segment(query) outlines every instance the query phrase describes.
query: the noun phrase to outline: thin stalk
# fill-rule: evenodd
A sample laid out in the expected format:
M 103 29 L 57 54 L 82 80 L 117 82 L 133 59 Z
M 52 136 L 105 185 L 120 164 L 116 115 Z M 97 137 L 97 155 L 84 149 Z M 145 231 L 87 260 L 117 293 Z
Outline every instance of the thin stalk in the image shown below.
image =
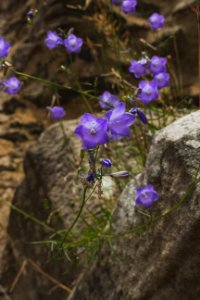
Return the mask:
M 78 221 L 82 213 L 84 206 L 86 202 L 86 194 L 88 187 L 86 187 L 88 186 L 84 187 L 82 198 L 82 200 L 80 208 L 74 220 L 69 228 L 65 234 L 63 239 L 61 243 L 61 247 L 63 247 L 63 245 L 68 235 L 72 230 Z
M 134 131 L 135 140 L 137 145 L 140 152 L 139 154 L 140 154 L 142 161 L 143 165 L 145 165 L 146 160 L 146 156 L 144 151 L 142 147 L 141 146 L 139 138 L 137 132 L 137 128 L 134 128 L 133 133 Z
M 52 231 L 55 232 L 56 230 L 43 222 L 27 213 L 14 205 L 15 204 L 9 204 L 13 210 L 14 210 L 24 216 L 24 217 L 33 221 L 37 224 L 41 226 L 46 229 L 47 229 L 52 232 Z
M 15 74 L 32 80 L 40 82 L 45 85 L 48 86 L 54 87 L 60 89 L 65 89 L 74 91 L 81 95 L 87 96 L 93 99 L 98 99 L 97 97 L 92 95 L 86 91 L 84 91 L 81 89 L 77 89 L 70 86 L 65 85 L 61 85 L 55 82 L 50 81 L 42 78 L 31 75 L 21 72 L 13 70 Z
M 76 85 L 77 85 L 78 89 L 81 93 L 82 98 L 85 104 L 87 109 L 88 109 L 90 113 L 93 113 L 93 110 L 90 104 L 86 98 L 85 99 L 84 92 L 81 85 L 79 81 L 79 79 L 75 73 L 73 72 L 72 68 L 69 67 L 69 69 L 71 73 L 72 74 Z M 72 66 L 73 60 L 72 62 L 72 58 L 71 54 L 69 58 L 70 59 L 70 63 Z
M 62 121 L 60 121 L 59 124 L 62 131 L 62 132 L 64 139 L 64 146 L 66 146 L 69 142 L 69 140 L 66 134 L 64 126 Z

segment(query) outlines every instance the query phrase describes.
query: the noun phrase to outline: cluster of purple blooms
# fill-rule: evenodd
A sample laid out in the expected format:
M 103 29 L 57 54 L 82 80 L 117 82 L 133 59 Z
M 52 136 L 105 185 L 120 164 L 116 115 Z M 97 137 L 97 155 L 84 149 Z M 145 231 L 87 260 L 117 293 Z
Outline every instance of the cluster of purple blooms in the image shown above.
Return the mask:
M 118 139 L 122 137 L 130 137 L 131 132 L 129 127 L 134 123 L 136 114 L 145 125 L 147 123 L 147 119 L 140 109 L 136 106 L 127 112 L 125 103 L 120 101 L 116 96 L 106 91 L 99 97 L 101 109 L 109 109 L 106 113 L 104 118 L 97 117 L 89 113 L 84 114 L 74 132 L 78 137 L 82 139 L 82 145 L 84 149 L 88 151 L 95 148 L 99 145 L 108 143 L 110 139 Z M 154 77 L 152 81 L 139 81 L 139 87 L 140 92 L 137 97 L 145 104 L 158 98 L 158 90 L 169 85 L 169 75 L 166 71 L 166 59 L 157 56 L 153 56 L 150 62 L 145 58 L 138 61 L 132 60 L 129 71 L 135 74 L 136 79 L 147 75 L 149 70 Z M 83 44 L 83 40 L 77 37 L 73 34 L 69 34 L 66 39 L 62 40 L 55 32 L 49 31 L 46 38 L 45 43 L 49 49 L 53 49 L 58 46 L 64 45 L 68 53 L 79 53 Z M 136 205 L 141 205 L 145 208 L 150 208 L 154 202 L 160 197 L 151 184 L 144 187 L 136 189 Z M 5 93 L 15 95 L 23 84 L 14 76 L 4 80 L 0 85 Z M 133 13 L 137 4 L 137 0 L 112 0 L 113 3 L 120 3 L 124 13 Z M 50 111 L 51 118 L 57 121 L 61 120 L 66 114 L 62 106 L 54 106 L 46 108 Z M 0 37 L 0 60 L 2 65 L 5 59 L 8 55 L 11 47 L 9 42 Z M 163 27 L 164 22 L 164 18 L 157 14 L 153 14 L 149 19 L 150 24 L 154 30 Z M 101 160 L 102 168 L 110 169 L 113 163 L 108 159 Z M 110 174 L 114 177 L 127 177 L 128 173 L 126 170 Z M 89 171 L 87 178 L 88 181 L 94 181 L 94 174 Z M 30 10 L 28 17 L 32 19 L 34 13 Z
M 61 45 L 64 45 L 65 49 L 66 49 L 67 53 L 71 54 L 72 53 L 80 53 L 82 45 L 83 45 L 83 39 L 82 39 L 71 33 L 63 40 L 56 32 L 50 31 L 48 32 L 47 33 L 47 38 L 45 39 L 45 43 L 47 47 L 51 50 Z
M 6 93 L 14 95 L 18 92 L 22 85 L 22 84 L 15 76 L 11 76 L 13 77 L 8 78 L 1 82 L 0 81 L 0 86 L 3 90 Z M 1 37 L 0 38 L 0 66 L 3 66 L 4 64 L 5 59 L 8 55 L 11 47 L 10 43 L 6 41 Z
M 106 118 L 100 118 L 96 117 L 92 114 L 86 113 L 82 116 L 80 123 L 75 130 L 75 134 L 79 136 L 82 140 L 83 148 L 89 152 L 99 144 L 103 144 L 109 142 L 109 130 L 112 137 L 126 136 L 130 136 L 130 127 L 133 123 L 135 119 L 134 114 L 138 114 L 145 124 L 146 118 L 143 114 L 137 107 L 133 108 L 127 114 L 125 111 L 125 103 L 119 102 L 113 110 L 109 110 L 106 114 Z M 141 187 L 136 189 L 136 193 L 135 206 L 142 206 L 145 208 L 151 208 L 154 202 L 159 201 L 159 196 L 152 185 L 146 185 L 145 187 Z M 103 174 L 115 177 L 121 178 L 126 177 L 129 175 L 127 171 L 111 172 L 112 162 L 109 158 L 101 160 L 102 170 Z M 62 106 L 54 106 L 52 107 L 47 107 L 51 114 L 51 118 L 57 121 L 61 120 L 66 114 Z M 97 176 L 96 171 L 95 173 L 90 170 L 85 178 L 88 183 L 94 183 Z M 108 92 L 103 93 L 107 96 Z
M 149 61 L 149 59 L 145 57 L 140 60 L 133 60 L 131 61 L 131 65 L 129 67 L 129 72 L 133 73 L 136 78 L 138 78 L 149 75 L 150 73 L 153 77 L 152 81 L 142 80 L 140 81 L 138 86 L 137 95 L 138 99 L 144 104 L 146 104 L 152 101 L 157 99 L 159 96 L 159 90 L 161 89 L 169 86 L 170 75 L 167 71 L 167 60 L 165 57 L 153 56 Z
M 135 119 L 135 115 L 131 113 L 126 111 L 125 102 L 119 102 L 114 108 L 106 112 L 105 118 L 100 118 L 93 115 L 89 113 L 85 113 L 82 117 L 79 124 L 75 129 L 75 133 L 78 137 L 82 139 L 82 145 L 85 150 L 89 150 L 94 148 L 99 145 L 108 143 L 110 139 L 118 139 L 122 137 L 129 137 L 131 132 L 129 127 L 134 123 Z

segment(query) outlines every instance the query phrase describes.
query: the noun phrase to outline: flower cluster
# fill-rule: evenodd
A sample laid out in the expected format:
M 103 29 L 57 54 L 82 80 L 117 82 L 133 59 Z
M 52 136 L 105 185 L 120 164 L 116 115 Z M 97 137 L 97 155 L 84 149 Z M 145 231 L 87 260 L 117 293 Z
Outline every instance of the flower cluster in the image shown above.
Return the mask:
M 152 75 L 153 77 L 152 81 L 143 80 L 139 82 L 137 93 L 137 98 L 144 104 L 146 104 L 152 101 L 157 99 L 159 96 L 159 92 L 157 92 L 161 89 L 169 86 L 170 75 L 167 71 L 167 60 L 165 57 L 153 56 L 150 60 L 146 57 L 139 60 L 133 60 L 131 61 L 131 65 L 129 67 L 129 72 L 133 73 L 136 78 L 139 78 L 143 76 Z
M 122 10 L 125 14 L 134 13 L 136 9 L 137 4 L 137 0 L 112 0 L 112 3 L 119 4 L 121 5 L 121 8 Z
M 114 108 L 106 112 L 105 118 L 100 118 L 93 115 L 89 113 L 85 113 L 82 117 L 79 124 L 75 129 L 75 133 L 78 137 L 82 139 L 82 145 L 85 150 L 92 149 L 101 144 L 108 143 L 110 139 L 118 139 L 122 137 L 130 137 L 130 127 L 135 120 L 135 116 L 131 113 L 126 111 L 125 103 L 121 102 Z
M 45 43 L 47 47 L 51 50 L 61 45 L 64 45 L 66 50 L 68 54 L 75 53 L 80 53 L 82 45 L 83 45 L 83 39 L 77 37 L 73 34 L 72 33 L 67 36 L 64 40 L 55 32 L 51 31 L 48 31 L 47 34 L 47 38 L 45 39 Z

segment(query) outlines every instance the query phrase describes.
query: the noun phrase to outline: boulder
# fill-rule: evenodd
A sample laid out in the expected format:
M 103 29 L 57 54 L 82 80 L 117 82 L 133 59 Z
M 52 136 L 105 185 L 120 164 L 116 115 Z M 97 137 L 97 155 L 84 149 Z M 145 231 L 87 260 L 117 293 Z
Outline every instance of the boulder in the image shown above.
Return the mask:
M 122 193 L 113 215 L 113 238 L 105 234 L 105 239 L 98 261 L 81 276 L 68 300 L 165 300 L 170 299 L 177 300 L 200 299 L 200 281 L 199 277 L 200 269 L 200 237 L 199 233 L 200 219 L 200 188 L 199 183 L 200 149 L 200 112 L 197 111 L 178 120 L 160 131 L 156 134 L 151 147 L 144 172 L 131 181 Z M 153 207 L 150 211 L 134 206 L 135 188 L 151 183 L 158 192 L 160 196 L 159 202 L 154 203 Z M 111 240 L 112 247 L 108 246 L 107 239 Z
M 66 133 L 67 143 L 63 136 L 63 131 L 58 123 L 52 126 L 42 134 L 38 142 L 31 146 L 27 152 L 24 160 L 25 178 L 21 184 L 17 189 L 12 203 L 13 207 L 10 214 L 8 229 L 8 235 L 10 238 L 3 257 L 0 272 L 0 282 L 8 291 L 12 292 L 13 300 L 38 300 L 65 299 L 70 290 L 69 286 L 73 286 L 73 282 L 76 278 L 82 268 L 76 261 L 76 253 L 64 252 L 57 248 L 53 252 L 52 245 L 43 243 L 47 240 L 58 238 L 55 234 L 56 230 L 61 230 L 69 228 L 73 221 L 80 207 L 80 200 L 83 189 L 81 177 L 77 175 L 77 170 L 80 160 L 81 141 L 72 133 L 78 120 L 63 122 L 63 128 Z M 100 207 L 98 197 L 94 195 L 86 202 L 90 208 L 100 212 Z M 108 193 L 105 192 L 102 196 L 110 200 L 113 196 L 111 192 L 113 185 L 107 182 L 107 187 Z

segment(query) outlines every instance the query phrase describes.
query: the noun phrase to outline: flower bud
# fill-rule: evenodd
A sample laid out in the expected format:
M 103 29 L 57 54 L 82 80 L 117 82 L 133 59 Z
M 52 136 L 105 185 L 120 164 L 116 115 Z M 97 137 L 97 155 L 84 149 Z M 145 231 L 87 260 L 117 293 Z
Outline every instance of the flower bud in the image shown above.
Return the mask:
M 111 160 L 107 159 L 103 159 L 101 162 L 102 166 L 104 167 L 108 167 L 108 168 L 112 167 L 112 163 Z
M 129 175 L 128 171 L 124 170 L 123 171 L 115 172 L 110 174 L 110 176 L 118 178 L 124 178 L 129 176 Z

